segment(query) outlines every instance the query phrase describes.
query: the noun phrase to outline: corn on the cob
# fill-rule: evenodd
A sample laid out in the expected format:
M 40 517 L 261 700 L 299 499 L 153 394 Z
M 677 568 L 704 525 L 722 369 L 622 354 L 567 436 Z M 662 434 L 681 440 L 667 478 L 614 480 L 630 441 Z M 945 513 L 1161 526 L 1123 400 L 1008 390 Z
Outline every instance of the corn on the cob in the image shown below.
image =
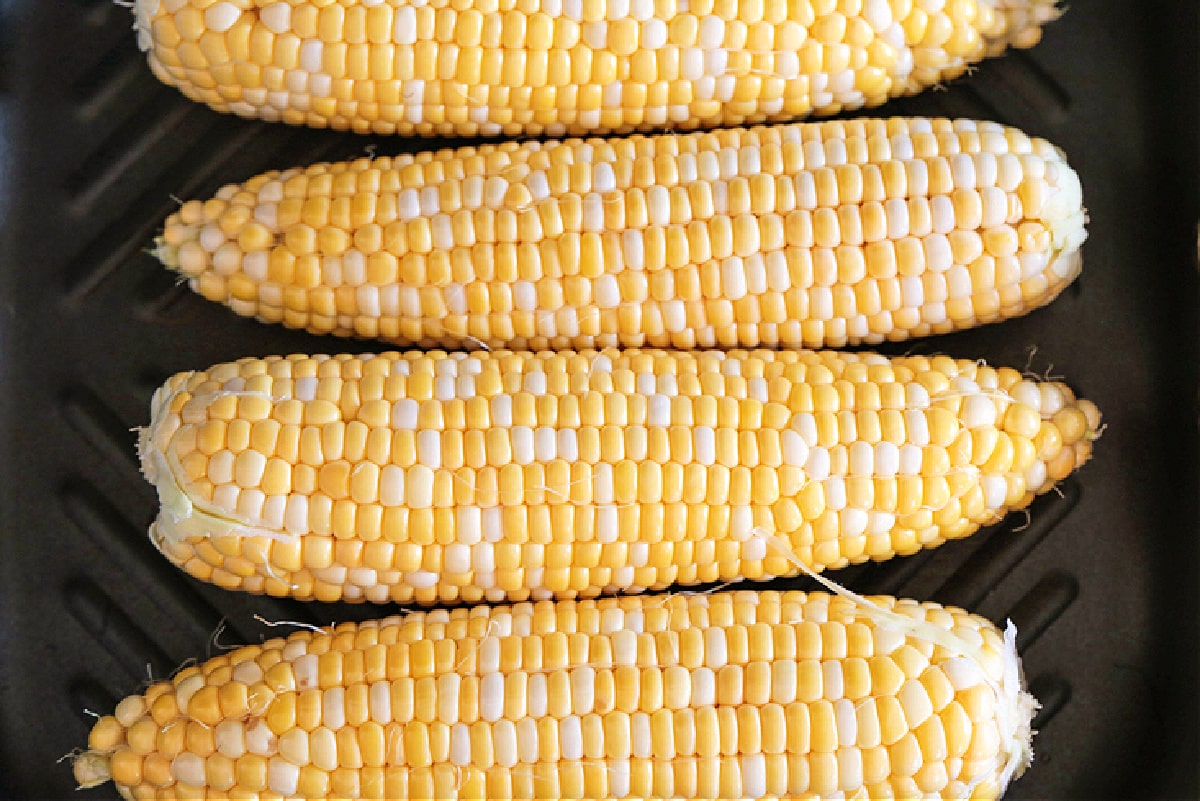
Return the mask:
M 1017 372 L 954 359 L 792 351 L 689 352 L 614 350 L 576 353 L 420 353 L 247 359 L 173 377 L 158 392 L 139 446 L 144 473 L 159 491 L 162 508 L 150 534 L 163 553 L 190 574 L 228 588 L 317 600 L 432 602 L 589 597 L 600 592 L 795 574 L 788 552 L 816 570 L 917 552 L 969 534 L 1050 488 L 1089 457 L 1100 414 L 1062 384 L 1027 380 Z
M 193 99 L 240 116 L 362 132 L 436 135 L 554 135 L 738 124 L 834 113 L 874 105 L 958 77 L 971 65 L 1010 46 L 1029 47 L 1039 41 L 1042 25 L 1057 16 L 1055 0 L 865 0 L 839 3 L 834 0 L 565 0 L 517 3 L 512 0 L 431 0 L 134 0 L 138 38 L 155 75 Z
M 273 172 L 221 190 L 213 200 L 188 202 L 168 220 L 156 252 L 165 265 L 185 275 L 198 293 L 248 316 L 320 333 L 376 337 L 398 345 L 529 348 L 777 346 L 835 347 L 941 333 L 1016 316 L 1051 301 L 1079 272 L 1085 220 L 1079 179 L 1051 144 L 1006 126 L 965 120 L 858 120 L 623 139 L 494 145 Z
M 668 597 L 641 597 L 429 612 L 296 634 L 225 654 L 126 699 L 93 726 L 87 752 L 75 762 L 78 781 L 88 786 L 112 779 L 126 798 L 437 798 L 802 798 L 995 799 L 1030 764 L 1034 699 L 1023 691 L 1013 626 L 1003 635 L 988 621 L 960 610 L 885 597 L 852 600 L 821 593 L 740 592 Z

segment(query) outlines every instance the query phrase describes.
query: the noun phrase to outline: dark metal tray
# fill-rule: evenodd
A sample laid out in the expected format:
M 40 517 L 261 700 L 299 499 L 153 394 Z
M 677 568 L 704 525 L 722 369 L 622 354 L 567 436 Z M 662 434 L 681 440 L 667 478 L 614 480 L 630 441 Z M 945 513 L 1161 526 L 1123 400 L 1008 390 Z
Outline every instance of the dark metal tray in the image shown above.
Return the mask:
M 383 615 L 381 607 L 307 605 L 228 593 L 193 581 L 161 559 L 144 535 L 157 501 L 138 474 L 131 428 L 147 422 L 149 393 L 170 373 L 244 355 L 372 349 L 375 345 L 312 337 L 254 323 L 190 295 L 145 252 L 175 198 L 200 197 L 263 170 L 361 154 L 373 143 L 382 154 L 429 145 L 411 140 L 375 140 L 253 123 L 215 114 L 154 81 L 136 48 L 128 10 L 108 0 L 0 0 L 0 574 L 0 798 L 114 798 L 112 785 L 76 795 L 69 767 L 54 761 L 85 741 L 91 719 L 151 677 L 163 678 L 185 660 L 276 633 L 253 618 L 323 623 Z M 834 575 L 859 592 L 882 591 L 961 605 L 1019 626 L 1027 675 L 1042 704 L 1034 767 L 1009 792 L 1013 799 L 1194 798 L 1200 796 L 1198 604 L 1197 319 L 1196 232 L 1200 146 L 1196 4 L 1095 0 L 1073 5 L 1035 50 L 992 61 L 947 89 L 888 106 L 885 111 L 990 118 L 1019 126 L 1063 146 L 1082 176 L 1091 219 L 1083 277 L 1050 307 L 1017 321 L 895 349 L 944 352 L 1061 375 L 1104 410 L 1107 426 L 1091 464 L 1032 509 L 970 539 L 913 557 Z

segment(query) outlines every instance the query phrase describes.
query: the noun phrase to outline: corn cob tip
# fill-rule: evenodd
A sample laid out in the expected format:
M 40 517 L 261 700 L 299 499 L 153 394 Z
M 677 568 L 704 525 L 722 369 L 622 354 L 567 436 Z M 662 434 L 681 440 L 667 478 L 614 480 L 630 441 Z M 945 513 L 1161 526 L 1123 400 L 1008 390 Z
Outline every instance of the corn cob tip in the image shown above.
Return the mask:
M 174 419 L 169 413 L 171 403 L 182 390 L 161 388 L 153 398 L 150 425 L 138 429 L 138 455 L 143 476 L 156 488 L 161 510 L 147 532 L 151 541 L 159 551 L 170 558 L 171 547 L 191 537 L 209 537 L 229 535 L 252 536 L 259 535 L 274 539 L 291 539 L 285 533 L 254 527 L 184 490 L 183 471 L 173 448 L 168 445 L 175 430 L 163 430 Z
M 1041 705 L 1032 694 L 1026 691 L 1023 672 L 1016 644 L 1017 627 L 1009 620 L 1004 631 L 1004 675 L 1001 688 L 1001 694 L 1004 702 L 997 708 L 1002 722 L 1008 720 L 1013 733 L 1010 740 L 1010 756 L 1001 774 L 1000 783 L 1002 790 L 1007 788 L 1009 783 L 1023 775 L 1032 763 L 1034 755 L 1033 738 L 1037 732 L 1031 727 L 1035 716 Z
M 72 761 L 72 768 L 78 789 L 89 789 L 103 784 L 111 780 L 110 757 L 108 753 L 92 750 L 87 750 L 74 757 Z
M 160 0 L 135 0 L 132 4 L 132 10 L 134 17 L 134 29 L 137 34 L 138 47 L 141 52 L 148 52 L 153 46 L 152 27 L 152 19 L 159 9 Z
M 1017 630 L 1012 620 L 1006 620 L 1001 651 L 1001 675 L 998 681 L 988 680 L 996 696 L 996 716 L 1001 742 L 997 759 L 1003 761 L 998 767 L 998 795 L 1002 796 L 1011 782 L 1022 775 L 1032 763 L 1034 731 L 1031 724 L 1041 704 L 1026 689 L 1024 675 L 1016 642 Z M 849 590 L 836 582 L 816 572 L 799 560 L 787 545 L 773 535 L 760 529 L 755 529 L 754 535 L 762 539 L 768 547 L 776 549 L 802 573 L 814 580 L 827 590 L 854 603 L 862 615 L 881 628 L 891 628 L 934 643 L 983 664 L 987 657 L 981 649 L 957 635 L 922 620 L 915 620 L 901 615 Z
M 1040 42 L 1042 35 L 1042 26 L 1054 21 L 1063 13 L 1063 9 L 1059 7 L 1058 0 L 993 0 L 992 5 L 1004 20 L 1003 33 L 990 41 L 989 56 L 997 56 L 1009 47 L 1020 49 L 1032 48 Z
M 1058 288 L 1055 295 L 1075 279 L 1083 269 L 1082 247 L 1088 236 L 1087 227 L 1088 219 L 1084 202 L 1082 186 L 1079 176 L 1060 153 L 1058 160 L 1048 160 L 1046 164 L 1046 194 L 1040 210 L 1031 214 L 1043 224 L 1050 238 L 1047 260 L 1046 273 L 1054 278 Z
M 1064 160 L 1047 162 L 1047 178 L 1048 194 L 1040 215 L 1051 235 L 1053 249 L 1058 251 L 1058 259 L 1075 255 L 1087 238 L 1087 216 L 1081 182 L 1078 175 Z

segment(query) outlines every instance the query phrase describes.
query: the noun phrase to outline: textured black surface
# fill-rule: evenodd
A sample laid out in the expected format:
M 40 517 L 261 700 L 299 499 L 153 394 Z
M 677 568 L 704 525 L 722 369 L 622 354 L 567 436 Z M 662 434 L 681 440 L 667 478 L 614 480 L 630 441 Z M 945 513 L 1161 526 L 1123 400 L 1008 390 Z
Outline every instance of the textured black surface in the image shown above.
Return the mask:
M 55 759 L 85 742 L 90 710 L 106 711 L 150 677 L 165 677 L 182 661 L 275 633 L 253 618 L 324 623 L 382 615 L 391 609 L 297 604 L 228 593 L 190 580 L 163 561 L 143 534 L 156 506 L 153 491 L 138 476 L 130 428 L 146 423 L 149 393 L 170 373 L 244 355 L 373 347 L 263 327 L 192 296 L 144 252 L 175 198 L 201 197 L 262 170 L 361 154 L 373 141 L 382 154 L 420 146 L 411 140 L 372 140 L 244 122 L 195 106 L 151 77 L 134 45 L 129 11 L 106 0 L 0 0 L 0 448 L 0 798 L 115 798 L 112 787 L 74 794 L 70 770 Z M 998 621 L 1010 615 L 1018 625 L 1028 679 L 1042 701 L 1034 767 L 1008 794 L 1013 799 L 1197 798 L 1199 696 L 1197 691 L 1198 553 L 1196 230 L 1200 149 L 1196 3 L 1095 0 L 1074 5 L 1036 50 L 995 60 L 946 90 L 888 107 L 887 112 L 992 117 L 1062 145 L 1082 176 L 1092 221 L 1083 277 L 1052 306 L 1021 320 L 903 348 L 951 353 L 1060 375 L 1103 408 L 1108 426 L 1090 465 L 1031 510 L 975 537 L 911 558 L 834 575 L 850 587 L 965 605 Z

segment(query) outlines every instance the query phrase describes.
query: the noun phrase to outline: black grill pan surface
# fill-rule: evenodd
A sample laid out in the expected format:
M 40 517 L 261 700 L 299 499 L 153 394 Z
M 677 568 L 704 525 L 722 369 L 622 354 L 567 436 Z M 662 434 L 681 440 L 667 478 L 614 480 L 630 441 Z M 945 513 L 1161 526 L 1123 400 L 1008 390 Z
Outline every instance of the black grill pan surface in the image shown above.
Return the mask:
M 255 323 L 190 294 L 146 252 L 177 199 L 199 198 L 268 169 L 430 146 L 416 140 L 363 138 L 238 120 L 191 103 L 153 79 L 135 45 L 129 10 L 108 0 L 0 0 L 0 562 L 0 799 L 116 799 L 113 785 L 76 793 L 68 763 L 55 761 L 85 742 L 91 720 L 152 678 L 165 678 L 184 661 L 279 634 L 254 618 L 322 624 L 392 614 L 394 607 L 304 604 L 228 593 L 185 577 L 157 554 L 144 533 L 157 508 L 154 492 L 138 475 L 132 429 L 147 422 L 149 394 L 169 374 L 247 355 L 381 349 L 376 344 L 315 337 Z M 1036 49 L 990 61 L 949 87 L 872 112 L 977 117 L 1013 124 L 1062 146 L 1081 175 L 1091 222 L 1083 276 L 1050 307 L 1016 321 L 890 349 L 977 358 L 1060 376 L 1101 407 L 1107 425 L 1090 464 L 1031 509 L 963 541 L 912 557 L 830 574 L 858 592 L 884 592 L 966 606 L 997 621 L 1014 619 L 1030 688 L 1041 699 L 1034 766 L 1010 788 L 1009 799 L 1200 798 L 1198 603 L 1197 271 L 1200 76 L 1197 4 L 1092 0 L 1073 4 Z

